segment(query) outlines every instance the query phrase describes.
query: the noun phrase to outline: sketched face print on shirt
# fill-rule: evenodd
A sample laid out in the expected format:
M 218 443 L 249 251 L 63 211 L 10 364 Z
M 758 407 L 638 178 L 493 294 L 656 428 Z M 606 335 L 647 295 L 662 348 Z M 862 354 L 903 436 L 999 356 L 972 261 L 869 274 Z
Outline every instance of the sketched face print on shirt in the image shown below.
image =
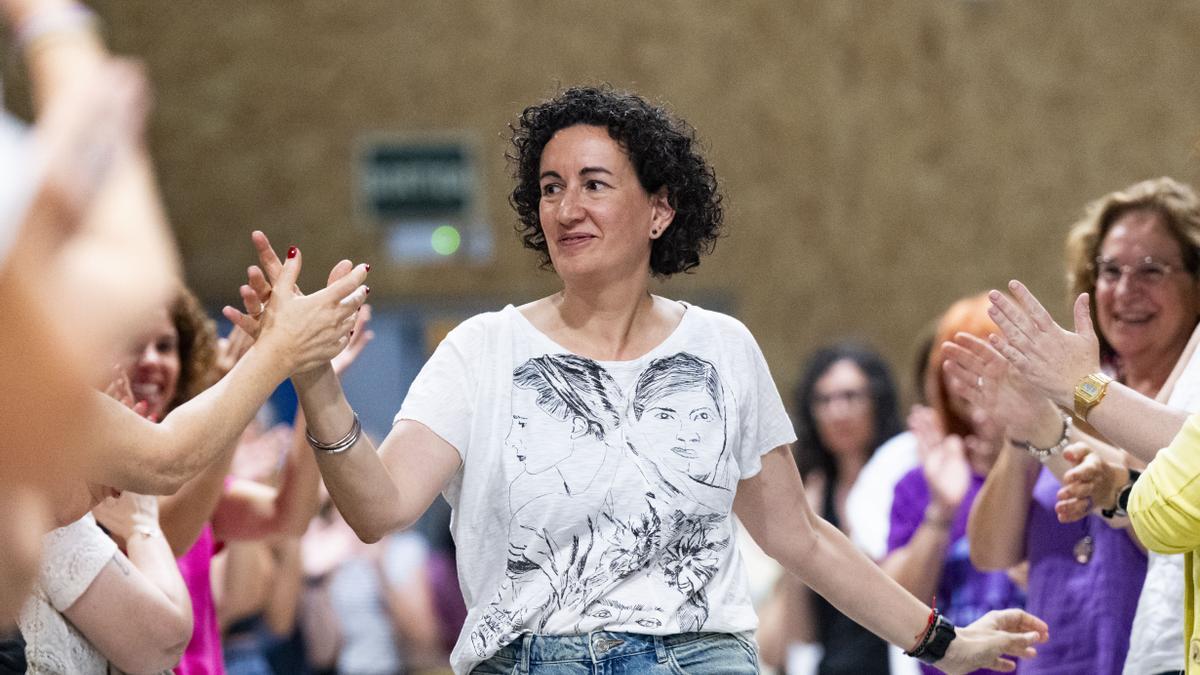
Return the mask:
M 506 449 L 519 461 L 525 472 L 536 475 L 548 470 L 571 455 L 573 449 L 574 430 L 581 425 L 570 420 L 560 419 L 551 414 L 543 414 L 537 407 L 538 392 L 530 389 L 513 388 L 513 412 L 511 426 L 505 440 Z
M 659 617 L 664 613 L 661 607 L 636 604 L 627 604 L 612 600 L 602 600 L 588 607 L 585 611 L 586 616 L 606 622 L 612 625 L 628 625 L 633 624 L 648 629 L 657 629 L 663 627 L 663 622 Z
M 532 484 L 527 479 L 514 484 L 512 498 L 514 510 L 543 491 L 573 494 L 586 490 L 591 484 L 607 453 L 606 442 L 618 433 L 621 419 L 613 399 L 620 397 L 615 381 L 595 361 L 568 354 L 557 354 L 531 358 L 515 370 L 513 378 L 512 419 L 505 443 L 506 449 L 522 464 L 523 476 L 545 478 Z
M 480 657 L 524 631 L 545 632 L 550 621 L 571 617 L 580 632 L 614 625 L 654 631 L 673 624 L 685 631 L 701 631 L 709 617 L 708 588 L 730 546 L 729 518 L 734 484 L 726 429 L 724 389 L 712 363 L 688 353 L 652 360 L 625 391 L 598 362 L 570 354 L 542 355 L 526 360 L 513 370 L 511 422 L 503 443 L 510 474 L 508 493 L 510 513 L 504 576 L 482 619 L 472 628 L 471 645 Z M 635 577 L 627 588 L 616 588 L 617 582 Z
M 664 463 L 670 474 L 686 477 L 708 486 L 726 488 L 726 423 L 721 383 L 712 363 L 686 353 L 679 354 L 653 361 L 641 375 L 635 385 L 632 403 L 631 435 L 637 448 L 653 454 L 654 461 Z
M 510 515 L 505 578 L 483 620 L 477 624 L 471 636 L 472 646 L 481 657 L 489 648 L 507 641 L 529 615 L 538 616 L 535 627 L 540 631 L 552 612 L 573 606 L 582 608 L 609 578 L 597 567 L 601 549 L 592 543 L 598 536 L 596 515 L 605 505 L 620 456 L 622 396 L 614 379 L 596 362 L 567 353 L 532 357 L 513 370 L 511 423 L 504 442 L 505 451 L 521 466 L 509 485 Z M 544 523 L 545 513 L 578 512 L 587 523 L 567 523 L 583 528 L 567 536 Z M 524 599 L 514 606 L 516 596 Z

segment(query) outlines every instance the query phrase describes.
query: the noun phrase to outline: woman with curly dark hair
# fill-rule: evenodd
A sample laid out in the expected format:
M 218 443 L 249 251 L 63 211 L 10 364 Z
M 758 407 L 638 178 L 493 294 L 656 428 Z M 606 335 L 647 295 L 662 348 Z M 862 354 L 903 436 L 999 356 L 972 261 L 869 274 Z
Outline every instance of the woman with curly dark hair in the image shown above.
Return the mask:
M 674 213 L 669 227 L 651 231 L 650 273 L 661 279 L 699 266 L 701 255 L 711 252 L 721 231 L 723 213 L 715 173 L 700 154 L 693 130 L 681 121 L 670 119 L 665 111 L 634 95 L 601 88 L 574 88 L 561 95 L 557 105 L 527 107 L 512 130 L 513 151 L 507 156 L 514 165 L 517 184 L 509 198 L 519 218 L 518 230 L 526 247 L 538 251 L 543 268 L 553 264 L 540 213 L 543 193 L 541 160 L 546 145 L 559 130 L 578 125 L 604 128 L 634 165 L 635 178 L 647 196 L 664 195 Z
M 562 291 L 537 301 L 470 318 L 449 334 L 416 378 L 378 454 L 367 440 L 329 367 L 293 377 L 326 486 L 347 521 L 366 542 L 413 523 L 441 489 L 452 506 L 459 576 L 469 613 L 451 660 L 456 673 L 757 672 L 754 614 L 737 545 L 734 513 L 768 552 L 870 629 L 953 672 L 1006 663 L 1000 655 L 1029 656 L 1045 625 L 1022 612 L 998 613 L 958 632 L 888 578 L 808 507 L 788 445 L 796 439 L 762 353 L 746 328 L 733 318 L 649 293 L 650 276 L 665 277 L 695 268 L 721 232 L 722 208 L 714 172 L 701 155 L 692 128 L 641 97 L 604 87 L 576 87 L 526 109 L 511 128 L 516 185 L 511 197 L 523 239 L 561 279 Z M 562 445 L 590 433 L 584 417 L 556 418 L 514 379 L 526 363 L 568 353 L 602 372 L 594 404 L 622 413 L 605 432 L 606 448 L 621 455 L 596 472 L 598 458 L 578 449 L 561 462 Z M 545 484 L 516 478 L 545 466 L 561 475 L 553 504 L 520 515 L 521 537 L 512 537 L 513 505 L 528 502 L 527 486 Z M 677 366 L 709 372 L 699 386 L 658 386 Z M 254 236 L 271 278 L 278 262 L 265 238 Z M 667 393 L 648 402 L 633 418 L 635 388 Z M 555 378 L 555 388 L 573 400 L 587 400 L 567 377 Z M 506 438 L 519 432 L 520 448 L 506 448 Z M 603 499 L 572 499 L 599 491 Z M 672 468 L 707 467 L 694 473 Z

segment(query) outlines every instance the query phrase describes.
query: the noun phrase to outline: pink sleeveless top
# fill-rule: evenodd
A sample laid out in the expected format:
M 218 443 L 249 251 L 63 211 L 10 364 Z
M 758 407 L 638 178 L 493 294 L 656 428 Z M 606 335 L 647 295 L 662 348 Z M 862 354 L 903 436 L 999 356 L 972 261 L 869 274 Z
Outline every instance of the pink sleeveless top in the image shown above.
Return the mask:
M 193 635 L 179 664 L 173 671 L 180 675 L 223 675 L 225 671 L 223 662 L 220 635 L 212 592 L 210 575 L 211 561 L 217 550 L 211 524 L 206 524 L 197 541 L 177 562 L 190 595 L 194 617 L 194 630 Z

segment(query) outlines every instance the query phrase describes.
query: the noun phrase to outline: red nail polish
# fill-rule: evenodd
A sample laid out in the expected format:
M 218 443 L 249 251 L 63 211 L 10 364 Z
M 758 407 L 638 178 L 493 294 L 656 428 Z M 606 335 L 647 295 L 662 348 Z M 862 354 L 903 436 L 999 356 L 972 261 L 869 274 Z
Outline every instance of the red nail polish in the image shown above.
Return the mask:
M 368 285 L 366 288 L 365 286 L 365 292 L 368 296 L 369 294 L 371 289 Z
M 287 253 L 287 258 L 290 259 L 294 258 L 298 252 L 298 248 L 294 246 L 290 246 Z
M 370 272 L 371 268 L 371 266 L 368 262 L 366 265 L 365 263 L 365 270 L 368 272 Z

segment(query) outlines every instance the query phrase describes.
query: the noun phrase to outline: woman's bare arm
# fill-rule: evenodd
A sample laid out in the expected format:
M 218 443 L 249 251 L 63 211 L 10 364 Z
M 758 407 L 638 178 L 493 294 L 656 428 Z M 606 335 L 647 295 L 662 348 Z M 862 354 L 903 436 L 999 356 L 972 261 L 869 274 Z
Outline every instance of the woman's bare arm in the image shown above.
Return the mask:
M 364 542 L 375 542 L 391 531 L 408 527 L 420 517 L 462 464 L 457 450 L 422 424 L 408 419 L 395 424 L 377 452 L 364 434 L 354 446 L 338 454 L 316 453 L 317 464 L 334 503 L 347 522 Z M 315 438 L 329 440 L 343 437 L 353 424 L 353 414 L 331 367 L 325 366 L 292 378 L 307 420 L 307 427 Z
M 885 575 L 863 554 L 857 551 L 841 533 L 811 511 L 794 462 L 785 447 L 764 455 L 762 471 L 739 485 L 735 502 L 735 511 L 756 541 L 766 552 L 807 585 L 823 595 L 841 611 L 890 642 L 910 647 L 913 635 L 921 631 L 929 609 Z
M 264 620 L 271 631 L 278 636 L 290 636 L 295 628 L 301 598 L 304 591 L 299 537 L 285 536 L 272 545 L 275 562 L 274 577 L 264 609 Z
M 276 387 L 287 375 L 327 362 L 346 346 L 355 313 L 365 300 L 366 268 L 362 264 L 321 291 L 304 297 L 292 291 L 300 269 L 300 255 L 298 251 L 284 266 L 287 292 L 275 292 L 256 342 L 225 377 L 202 393 L 175 409 L 159 424 L 152 424 L 98 392 L 94 398 L 96 421 L 92 474 L 94 482 L 148 494 L 171 494 L 229 449 Z
M 1003 570 L 1020 563 L 1025 557 L 1025 535 L 1033 485 L 1040 468 L 1039 463 L 1024 451 L 1006 444 L 972 504 L 967 530 L 972 564 L 980 570 Z
M 235 480 L 217 506 L 213 518 L 213 525 L 221 538 L 229 540 L 250 539 L 279 534 L 291 537 L 302 536 L 319 508 L 320 475 L 313 452 L 305 437 L 306 424 L 303 410 L 299 408 L 294 419 L 290 443 L 277 489 L 247 480 Z M 333 370 L 339 377 L 350 367 L 374 335 L 367 327 L 371 312 L 370 305 L 364 305 L 360 311 L 347 348 L 330 362 Z M 270 439 L 265 437 L 255 442 L 271 443 Z
M 93 439 L 97 457 L 94 482 L 149 494 L 171 494 L 215 461 L 231 447 L 262 404 L 288 374 L 291 359 L 266 344 L 256 344 L 228 375 L 213 386 L 173 411 L 159 424 L 149 422 L 118 403 L 97 392 L 91 403 L 96 421 Z M 214 474 L 208 481 L 218 481 Z
M 157 525 L 157 503 L 154 497 L 126 493 L 114 502 L 107 503 L 96 509 L 97 519 L 126 544 L 127 556 L 118 551 L 85 592 L 63 614 L 110 661 L 121 670 L 131 672 L 150 672 L 172 667 L 177 663 L 192 635 L 193 621 L 190 597 L 170 548 Z
M 810 511 L 800 477 L 788 448 L 781 446 L 763 456 L 761 472 L 739 484 L 734 510 L 761 548 L 849 617 L 891 643 L 910 649 L 922 634 L 931 610 L 881 571 L 838 530 Z M 953 674 L 984 667 L 1012 670 L 1012 664 L 1001 655 L 1033 656 L 1032 644 L 1047 637 L 1045 624 L 1021 611 L 1011 610 L 987 615 L 977 623 L 961 629 L 938 667 Z
M 265 605 L 271 591 L 274 566 L 269 544 L 256 541 L 230 542 L 213 560 L 212 569 L 214 603 L 222 630 L 226 629 L 235 622 L 258 613 Z

